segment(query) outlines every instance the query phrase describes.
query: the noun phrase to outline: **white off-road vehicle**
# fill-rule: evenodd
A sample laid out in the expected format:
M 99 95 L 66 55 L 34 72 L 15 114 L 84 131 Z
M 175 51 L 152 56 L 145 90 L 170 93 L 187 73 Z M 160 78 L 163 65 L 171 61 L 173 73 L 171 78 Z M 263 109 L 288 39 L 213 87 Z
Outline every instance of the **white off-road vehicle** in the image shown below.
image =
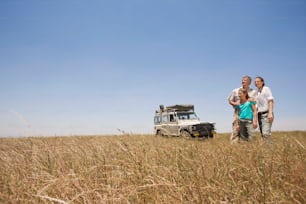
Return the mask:
M 167 136 L 173 136 L 189 138 L 195 138 L 197 137 L 202 138 L 213 138 L 215 133 L 215 123 L 201 122 L 194 111 L 194 105 L 176 105 L 164 107 L 163 105 L 160 105 L 160 109 L 155 112 L 154 121 L 154 131 L 156 135 Z

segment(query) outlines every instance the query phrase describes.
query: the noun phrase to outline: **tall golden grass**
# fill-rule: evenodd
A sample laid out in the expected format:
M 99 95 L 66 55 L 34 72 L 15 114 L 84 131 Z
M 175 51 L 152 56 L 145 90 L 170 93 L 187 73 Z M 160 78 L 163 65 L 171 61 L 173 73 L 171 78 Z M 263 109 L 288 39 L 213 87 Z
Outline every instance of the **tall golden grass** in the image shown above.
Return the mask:
M 219 134 L 214 139 L 200 140 L 189 140 L 178 138 L 157 137 L 152 135 L 91 136 L 10 138 L 0 138 L 0 203 L 306 203 L 306 132 L 273 132 L 273 146 L 264 145 L 258 140 L 254 142 L 231 145 L 229 141 L 229 134 Z

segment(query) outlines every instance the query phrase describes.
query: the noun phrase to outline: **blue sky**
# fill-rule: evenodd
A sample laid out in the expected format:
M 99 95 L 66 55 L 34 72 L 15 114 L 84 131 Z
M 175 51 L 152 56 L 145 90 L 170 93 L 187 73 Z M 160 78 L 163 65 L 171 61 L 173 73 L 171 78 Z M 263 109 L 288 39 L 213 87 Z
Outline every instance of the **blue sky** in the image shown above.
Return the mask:
M 242 75 L 262 76 L 272 91 L 275 98 L 275 120 L 272 130 L 306 130 L 306 94 L 302 91 L 306 86 L 306 1 L 302 0 L 139 0 L 114 0 L 110 1 L 98 0 L 87 1 L 81 0 L 52 0 L 47 1 L 35 0 L 1 0 L 0 6 L 0 136 L 100 134 L 120 134 L 118 129 L 133 133 L 153 133 L 153 113 L 160 105 L 194 104 L 197 113 L 202 121 L 216 122 L 217 132 L 230 132 L 233 112 L 226 99 L 232 89 L 241 85 Z

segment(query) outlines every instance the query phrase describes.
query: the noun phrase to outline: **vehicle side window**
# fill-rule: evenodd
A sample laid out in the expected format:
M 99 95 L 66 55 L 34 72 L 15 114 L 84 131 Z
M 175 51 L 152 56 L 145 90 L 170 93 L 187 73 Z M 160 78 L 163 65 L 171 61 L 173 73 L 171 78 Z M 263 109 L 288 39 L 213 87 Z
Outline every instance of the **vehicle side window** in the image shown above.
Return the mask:
M 179 119 L 183 119 L 182 120 L 186 119 L 186 115 L 179 115 Z
M 154 118 L 154 122 L 155 124 L 159 124 L 160 122 L 160 116 L 155 116 Z
M 168 115 L 163 115 L 162 118 L 162 122 L 168 122 Z
M 175 118 L 173 114 L 170 114 L 170 122 L 175 122 Z

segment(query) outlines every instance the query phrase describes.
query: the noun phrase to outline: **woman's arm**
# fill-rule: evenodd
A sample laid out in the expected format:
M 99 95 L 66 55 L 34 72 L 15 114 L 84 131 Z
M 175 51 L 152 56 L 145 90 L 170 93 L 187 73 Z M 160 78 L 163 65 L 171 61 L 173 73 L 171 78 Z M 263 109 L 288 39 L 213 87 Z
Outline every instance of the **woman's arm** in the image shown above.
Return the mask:
M 258 119 L 257 114 L 257 110 L 255 104 L 252 104 L 253 118 L 253 127 L 255 130 L 258 126 L 258 124 L 257 117 Z
M 274 104 L 274 100 L 269 100 L 268 103 L 269 108 L 268 111 L 269 109 L 268 115 L 268 119 L 269 123 L 272 123 L 274 118 L 273 114 Z

